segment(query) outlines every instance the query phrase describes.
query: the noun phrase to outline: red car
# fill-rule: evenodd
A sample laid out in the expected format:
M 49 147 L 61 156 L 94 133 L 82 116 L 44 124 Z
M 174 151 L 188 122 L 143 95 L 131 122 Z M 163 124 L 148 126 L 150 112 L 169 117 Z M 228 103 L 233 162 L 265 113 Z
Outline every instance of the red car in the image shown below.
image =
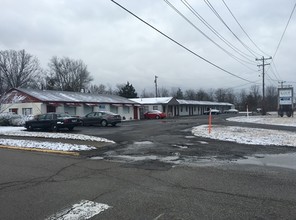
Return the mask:
M 150 111 L 149 111 L 145 113 L 144 114 L 144 118 L 147 119 L 162 119 L 166 117 L 166 114 L 160 111 L 156 110 L 152 110 Z

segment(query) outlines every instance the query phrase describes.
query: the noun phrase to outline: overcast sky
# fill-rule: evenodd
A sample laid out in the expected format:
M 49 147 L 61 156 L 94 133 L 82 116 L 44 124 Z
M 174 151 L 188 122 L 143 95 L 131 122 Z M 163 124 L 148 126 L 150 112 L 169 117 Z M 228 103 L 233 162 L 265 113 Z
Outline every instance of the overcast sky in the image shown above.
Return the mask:
M 48 62 L 52 56 L 65 57 L 83 60 L 94 79 L 94 83 L 107 85 L 115 88 L 117 84 L 129 82 L 133 84 L 139 94 L 144 90 L 154 92 L 154 76 L 158 76 L 158 86 L 170 89 L 180 87 L 183 91 L 187 89 L 232 88 L 236 90 L 249 87 L 255 83 L 262 85 L 261 69 L 256 66 L 263 62 L 255 62 L 255 58 L 274 56 L 284 30 L 295 4 L 295 0 L 223 0 L 253 42 L 245 34 L 227 9 L 222 0 L 209 0 L 213 7 L 229 28 L 222 23 L 204 1 L 186 0 L 190 5 L 228 44 L 224 42 L 211 32 L 181 1 L 171 0 L 170 3 L 175 7 L 188 19 L 187 21 L 173 10 L 164 0 L 117 0 L 117 2 L 146 21 L 165 34 L 196 54 L 194 55 L 137 19 L 109 0 L 0 0 L 1 5 L 0 24 L 0 50 L 12 49 L 17 50 L 23 49 L 38 58 L 43 68 L 47 68 Z M 284 81 L 295 86 L 296 78 L 296 16 L 294 13 L 274 59 L 265 62 L 272 62 L 276 65 L 267 66 L 266 84 L 277 86 L 279 81 Z M 207 60 L 220 68 L 215 67 L 204 60 Z

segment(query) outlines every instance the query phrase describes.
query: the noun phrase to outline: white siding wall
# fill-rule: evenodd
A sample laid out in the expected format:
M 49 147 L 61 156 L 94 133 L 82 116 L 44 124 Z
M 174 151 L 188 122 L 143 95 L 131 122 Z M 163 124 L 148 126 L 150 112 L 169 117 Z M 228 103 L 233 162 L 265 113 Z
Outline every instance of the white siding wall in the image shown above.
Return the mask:
M 126 119 L 127 120 L 134 119 L 134 114 L 133 110 L 134 110 L 133 106 L 118 106 L 120 107 L 112 106 L 111 108 L 110 104 L 105 104 L 103 105 L 91 107 L 84 105 L 79 106 L 75 107 L 71 107 L 62 105 L 56 107 L 56 112 L 63 113 L 67 112 L 71 115 L 84 116 L 84 115 L 93 111 L 108 111 L 112 110 Z M 31 108 L 32 110 L 32 115 L 40 114 L 42 113 L 46 113 L 47 111 L 47 105 L 43 103 L 17 103 L 15 104 L 3 104 L 1 107 L 1 111 L 5 112 L 9 112 L 10 109 L 17 109 L 18 114 L 21 115 L 23 111 L 24 108 Z M 151 108 L 152 110 L 152 105 Z
M 12 109 L 17 109 L 18 114 L 21 115 L 22 113 L 22 109 L 25 108 L 30 108 L 32 109 L 32 113 L 33 115 L 41 113 L 43 109 L 42 107 L 42 103 L 17 103 L 13 104 L 3 104 L 1 107 L 1 111 L 5 112 L 9 112 L 11 108 Z

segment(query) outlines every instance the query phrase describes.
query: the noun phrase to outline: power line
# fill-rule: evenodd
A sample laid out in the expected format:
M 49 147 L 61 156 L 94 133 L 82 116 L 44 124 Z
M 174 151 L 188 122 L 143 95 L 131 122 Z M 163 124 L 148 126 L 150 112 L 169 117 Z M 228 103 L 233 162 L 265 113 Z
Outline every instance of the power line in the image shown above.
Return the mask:
M 254 63 L 255 62 L 246 56 L 250 56 L 249 55 L 245 53 L 236 47 L 227 40 L 212 26 L 192 7 L 186 0 L 181 0 L 181 1 L 193 14 L 196 17 L 210 30 L 221 40 L 228 46 L 243 57 L 249 61 L 251 61 L 253 65 Z
M 249 35 L 242 26 L 238 20 L 234 15 L 233 13 L 228 6 L 224 0 L 222 0 L 222 1 L 232 16 L 236 22 L 248 38 L 258 50 L 268 56 L 270 55 L 267 54 L 259 48 L 255 42 L 253 41 Z
M 209 0 L 204 0 L 204 1 L 211 10 L 216 16 L 224 25 L 232 34 L 243 46 L 244 47 L 255 57 L 256 57 L 256 53 L 258 56 L 258 54 L 244 43 L 240 39 L 231 29 L 226 23 L 220 15 L 215 9 L 212 4 L 211 4 Z
M 285 34 L 288 26 L 295 10 L 296 6 L 296 1 L 295 3 L 289 18 L 284 30 L 284 31 L 280 39 L 279 44 L 278 44 L 275 52 L 273 56 L 273 60 L 274 59 L 277 53 L 282 41 Z
M 243 65 L 250 69 L 251 68 L 242 63 L 243 62 L 245 62 L 249 64 L 253 64 L 246 61 L 245 61 L 234 55 L 222 47 L 207 35 L 202 31 L 195 25 L 183 14 L 167 0 L 164 0 L 170 7 L 184 19 L 197 30 L 204 36 L 218 47 L 231 57 Z
M 276 49 L 275 54 L 274 52 L 272 63 L 274 64 L 275 57 L 277 54 L 277 53 L 282 41 L 287 29 L 291 19 L 294 13 L 296 6 L 296 1 L 295 3 L 292 10 L 287 23 L 284 30 L 279 42 Z M 275 77 L 279 80 L 277 76 L 276 76 L 274 72 Z M 269 67 L 268 71 L 270 69 Z
M 110 1 L 112 2 L 130 14 L 145 24 L 159 33 L 176 44 L 189 52 L 194 55 L 206 62 L 220 70 L 228 74 L 240 79 L 248 82 L 252 82 L 253 81 L 248 80 L 237 75 L 231 72 L 226 70 L 210 61 L 199 55 L 193 51 L 183 45 L 167 35 L 162 32 L 144 20 L 139 17 L 135 14 L 115 1 L 113 0 Z

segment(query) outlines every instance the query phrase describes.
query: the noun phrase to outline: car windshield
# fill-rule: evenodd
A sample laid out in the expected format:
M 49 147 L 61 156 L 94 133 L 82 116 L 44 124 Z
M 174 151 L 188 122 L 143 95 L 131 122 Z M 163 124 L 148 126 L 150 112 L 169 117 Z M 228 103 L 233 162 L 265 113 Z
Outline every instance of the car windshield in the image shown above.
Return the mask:
M 162 113 L 158 110 L 153 110 L 148 113 Z

